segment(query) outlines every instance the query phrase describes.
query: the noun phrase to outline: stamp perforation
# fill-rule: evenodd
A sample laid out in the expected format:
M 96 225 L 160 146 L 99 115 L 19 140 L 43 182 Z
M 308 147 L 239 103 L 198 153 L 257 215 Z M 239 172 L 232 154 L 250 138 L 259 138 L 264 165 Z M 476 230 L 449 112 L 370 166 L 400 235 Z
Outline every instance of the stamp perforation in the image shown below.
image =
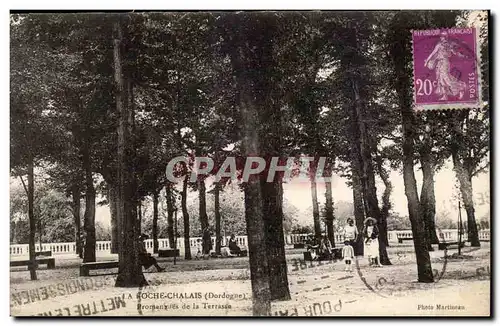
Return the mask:
M 462 26 L 458 27 L 423 29 L 414 29 L 410 30 L 411 35 L 412 57 L 412 84 L 413 106 L 413 111 L 417 113 L 431 110 L 451 110 L 476 109 L 480 109 L 484 108 L 484 102 L 482 96 L 482 75 L 481 66 L 482 60 L 480 48 L 481 44 L 479 35 L 480 31 L 480 28 L 473 26 Z M 477 89 L 477 99 L 472 103 L 465 101 L 455 100 L 459 103 L 444 103 L 440 104 L 436 103 L 422 104 L 417 104 L 417 93 L 415 87 L 415 46 L 413 34 L 416 32 L 432 31 L 431 30 L 450 33 L 451 30 L 464 29 L 469 28 L 473 30 L 474 34 L 474 48 L 475 62 Z

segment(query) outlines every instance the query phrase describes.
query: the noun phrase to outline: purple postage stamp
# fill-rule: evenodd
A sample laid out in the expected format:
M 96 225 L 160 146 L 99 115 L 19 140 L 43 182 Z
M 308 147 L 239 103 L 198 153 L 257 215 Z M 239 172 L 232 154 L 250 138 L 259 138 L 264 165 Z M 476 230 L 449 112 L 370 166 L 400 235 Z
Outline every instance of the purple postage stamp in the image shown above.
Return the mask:
M 451 28 L 450 29 L 412 30 L 413 50 L 414 90 L 414 106 L 416 110 L 468 108 L 480 107 L 481 93 L 479 61 L 478 34 L 476 28 Z

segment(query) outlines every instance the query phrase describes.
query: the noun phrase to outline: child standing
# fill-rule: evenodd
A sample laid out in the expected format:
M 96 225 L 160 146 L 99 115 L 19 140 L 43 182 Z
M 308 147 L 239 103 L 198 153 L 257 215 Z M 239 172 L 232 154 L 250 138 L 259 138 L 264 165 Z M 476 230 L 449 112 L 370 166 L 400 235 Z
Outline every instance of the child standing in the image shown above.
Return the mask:
M 352 265 L 354 258 L 354 250 L 350 243 L 351 242 L 347 240 L 344 242 L 344 246 L 342 250 L 342 258 L 343 258 L 346 265 L 345 270 L 346 271 L 352 272 Z

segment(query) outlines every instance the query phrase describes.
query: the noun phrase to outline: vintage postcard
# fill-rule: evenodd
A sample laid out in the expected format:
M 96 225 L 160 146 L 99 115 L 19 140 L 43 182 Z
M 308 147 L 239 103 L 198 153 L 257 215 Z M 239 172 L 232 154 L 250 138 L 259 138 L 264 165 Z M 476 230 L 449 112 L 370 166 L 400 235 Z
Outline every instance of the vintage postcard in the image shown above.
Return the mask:
M 10 314 L 15 317 L 144 316 L 270 316 L 274 317 L 409 316 L 491 317 L 490 135 L 488 11 L 450 10 L 404 11 L 327 11 L 73 12 L 10 12 Z

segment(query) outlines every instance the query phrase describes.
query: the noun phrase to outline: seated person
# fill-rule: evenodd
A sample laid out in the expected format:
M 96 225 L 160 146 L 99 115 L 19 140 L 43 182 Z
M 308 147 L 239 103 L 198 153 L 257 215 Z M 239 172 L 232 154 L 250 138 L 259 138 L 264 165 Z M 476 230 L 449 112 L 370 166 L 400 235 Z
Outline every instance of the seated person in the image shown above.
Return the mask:
M 308 234 L 308 238 L 306 241 L 306 245 L 307 251 L 309 251 L 311 252 L 311 256 L 314 261 L 315 258 L 316 260 L 319 253 L 319 244 L 316 239 L 311 233 L 309 236 Z
M 241 254 L 241 249 L 237 244 L 234 233 L 232 234 L 229 240 L 229 242 L 228 246 L 231 253 L 231 254 L 235 254 L 237 255 Z
M 319 250 L 322 255 L 327 255 L 325 256 L 331 257 L 332 253 L 332 248 L 331 243 L 326 235 L 322 237 Z
M 146 269 L 147 269 L 154 265 L 156 268 L 158 272 L 162 272 L 166 269 L 159 266 L 155 258 L 151 256 L 151 254 L 147 252 L 143 241 L 149 238 L 146 234 L 142 234 L 139 238 L 139 261 L 142 266 Z

